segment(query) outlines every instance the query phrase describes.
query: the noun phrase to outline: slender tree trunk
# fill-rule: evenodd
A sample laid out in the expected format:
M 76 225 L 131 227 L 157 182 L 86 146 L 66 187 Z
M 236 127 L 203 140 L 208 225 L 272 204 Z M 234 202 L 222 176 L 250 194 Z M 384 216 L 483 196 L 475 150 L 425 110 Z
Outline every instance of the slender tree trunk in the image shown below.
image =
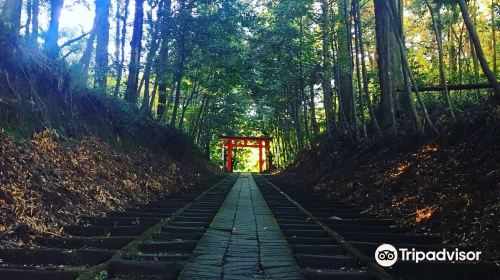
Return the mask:
M 157 93 L 159 85 L 158 79 L 155 79 L 154 85 L 153 88 L 151 95 L 151 99 L 149 105 L 149 112 L 151 112 L 153 111 L 156 100 Z
M 319 128 L 317 123 L 316 114 L 315 99 L 314 82 L 312 78 L 309 87 L 310 95 L 309 93 L 310 103 L 309 101 L 310 106 L 310 110 L 312 131 L 314 135 L 314 137 L 317 137 L 319 134 Z
M 500 87 L 495 75 L 490 69 L 486 60 L 484 54 L 479 38 L 477 34 L 469 13 L 468 8 L 464 0 L 456 0 L 459 4 L 463 19 L 469 34 L 470 39 L 472 42 L 479 61 L 483 71 L 488 80 L 492 87 L 495 95 L 496 102 L 500 104 Z
M 108 65 L 109 59 L 108 51 L 109 39 L 109 31 L 110 27 L 109 20 L 110 0 L 96 0 L 95 3 L 96 7 L 96 11 L 97 23 L 95 28 L 96 38 L 95 72 L 95 81 L 94 85 L 97 91 L 102 94 L 106 94 L 107 84 Z
M 31 37 L 31 29 L 32 15 L 33 7 L 32 9 L 33 1 L 31 0 L 27 0 L 26 9 L 26 13 L 27 17 L 25 27 L 24 25 L 25 31 L 25 38 L 27 38 L 29 40 Z
M 179 19 L 180 18 L 179 24 L 180 32 L 178 40 L 178 59 L 177 68 L 174 75 L 175 79 L 175 89 L 174 104 L 171 118 L 170 123 L 171 126 L 175 127 L 178 113 L 182 81 L 184 74 L 185 61 L 187 56 L 186 43 L 187 30 L 186 29 L 190 20 L 190 15 L 194 2 L 193 0 L 189 0 L 186 6 L 186 0 L 182 0 L 180 3 Z
M 208 95 L 203 95 L 202 100 L 202 102 L 198 111 L 198 113 L 196 119 L 195 124 L 191 132 L 191 135 L 195 136 L 199 126 L 201 118 L 202 115 L 205 107 L 208 100 Z
M 181 130 L 182 132 L 184 121 L 185 115 L 187 108 L 192 100 L 195 94 L 198 90 L 198 85 L 199 84 L 195 83 L 188 98 L 184 104 L 183 104 L 179 121 L 179 130 Z
M 35 46 L 38 44 L 38 40 L 39 32 L 38 33 L 39 25 L 39 11 L 40 5 L 39 0 L 33 0 L 32 3 L 32 14 L 31 27 L 31 31 L 30 36 L 28 41 L 31 46 Z
M 122 0 L 117 0 L 116 3 L 116 10 L 115 17 L 116 21 L 115 30 L 114 47 L 115 49 L 114 56 L 113 60 L 116 81 L 116 84 L 113 92 L 113 96 L 117 98 L 117 91 L 116 93 L 117 86 L 119 90 L 118 76 L 119 68 L 121 68 L 120 61 L 121 50 L 120 46 L 121 36 L 121 8 Z
M 473 63 L 473 72 L 474 74 L 472 83 L 478 83 L 479 81 L 479 69 L 477 53 L 475 51 L 473 44 L 471 40 L 469 40 L 470 44 L 470 48 L 471 56 Z M 475 8 L 473 12 L 473 23 L 475 27 L 477 24 L 477 8 L 476 0 L 472 2 Z M 477 89 L 474 91 L 476 96 L 476 100 L 479 100 L 479 90 Z
M 176 80 L 175 87 L 175 93 L 173 101 L 174 103 L 170 124 L 171 126 L 175 127 L 177 119 L 177 114 L 179 106 L 182 82 L 183 74 L 183 68 L 184 66 L 182 62 L 181 64 L 180 62 L 178 71 L 175 77 L 176 77 L 175 82 Z
M 160 44 L 159 53 L 155 64 L 156 70 L 156 80 L 158 80 L 158 93 L 157 116 L 161 121 L 166 113 L 167 89 L 167 68 L 169 57 L 169 45 L 171 18 L 170 19 L 171 7 L 171 0 L 166 0 L 164 5 L 164 9 L 161 18 L 161 35 L 162 39 Z
M 150 82 L 153 63 L 155 57 L 158 50 L 158 47 L 160 43 L 161 38 L 159 36 L 159 25 L 160 19 L 162 15 L 163 5 L 164 1 L 160 1 L 158 9 L 157 21 L 153 22 L 152 15 L 148 15 L 148 20 L 151 27 L 151 41 L 148 54 L 147 53 L 145 68 L 143 77 L 144 83 L 144 95 L 143 102 L 141 106 L 141 111 L 145 112 L 149 111 L 150 95 Z
M 298 91 L 295 87 L 291 89 L 286 90 L 289 91 L 291 90 L 291 95 L 293 99 L 293 100 L 290 104 L 291 115 L 293 122 L 296 135 L 297 150 L 302 150 L 304 146 L 304 140 L 302 132 L 302 128 L 300 124 L 299 111 L 299 107 L 300 99 L 298 95 Z M 288 94 L 285 95 L 289 96 Z
M 406 85 L 409 90 L 407 90 L 409 102 L 410 112 L 414 121 L 415 126 L 418 130 L 422 130 L 419 120 L 418 114 L 417 114 L 412 101 L 409 95 L 411 92 L 411 86 L 410 82 L 412 83 L 415 89 L 415 94 L 422 110 L 424 114 L 425 119 L 435 134 L 439 134 L 430 117 L 428 113 L 425 105 L 421 97 L 410 67 L 409 68 L 408 60 L 406 56 L 406 52 L 405 47 L 402 41 L 402 34 L 400 33 L 396 37 L 400 52 L 403 70 L 403 73 Z M 387 1 L 385 4 L 387 9 L 389 12 L 389 16 L 396 30 L 402 30 L 398 24 L 402 21 L 396 21 L 394 10 Z M 407 80 L 409 77 L 409 81 Z
M 455 119 L 455 116 L 448 89 L 446 78 L 446 72 L 444 62 L 443 50 L 441 34 L 440 29 L 440 18 L 439 13 L 436 14 L 433 7 L 430 4 L 428 0 L 424 0 L 425 3 L 429 11 L 431 18 L 434 32 L 438 49 L 438 57 L 439 69 L 440 83 L 443 88 L 443 99 L 448 108 L 449 112 L 453 119 Z
M 307 101 L 305 91 L 303 63 L 303 47 L 304 33 L 303 18 L 301 15 L 300 20 L 300 34 L 299 57 L 299 89 L 301 101 L 300 103 L 304 102 L 303 103 L 304 130 L 305 136 L 306 141 L 310 141 L 309 129 L 308 124 L 308 120 L 307 105 L 306 107 Z
M 125 0 L 125 3 L 123 9 L 123 16 L 119 18 L 123 19 L 122 20 L 122 25 L 120 47 L 120 61 L 117 65 L 117 75 L 116 79 L 117 79 L 113 95 L 116 99 L 117 98 L 119 94 L 122 80 L 123 71 L 125 60 L 125 44 L 127 31 L 128 9 L 130 1 L 131 0 Z M 119 21 L 119 19 L 117 16 L 117 21 Z
M 327 134 L 331 137 L 333 137 L 335 129 L 335 125 L 333 107 L 333 101 L 331 85 L 331 73 L 329 43 L 328 44 L 329 33 L 328 31 L 330 26 L 329 21 L 329 6 L 327 0 L 322 0 L 322 30 L 323 68 L 323 93 L 324 105 L 326 120 L 326 124 Z
M 343 125 L 350 133 L 353 136 L 357 134 L 355 114 L 354 94 L 352 82 L 353 82 L 353 73 L 351 39 L 351 29 L 349 17 L 347 0 L 341 0 L 339 3 L 339 10 L 338 19 L 339 26 L 337 30 L 337 35 L 336 37 L 338 46 L 337 51 L 338 83 L 338 89 L 340 100 L 340 108 L 343 110 L 339 110 L 344 118 L 345 123 Z M 343 119 L 340 116 L 339 119 Z
M 23 0 L 5 0 L 0 17 L 2 23 L 12 35 L 18 36 L 21 25 L 21 15 Z
M 365 110 L 365 104 L 363 96 L 362 76 L 361 74 L 360 51 L 359 34 L 357 31 L 357 24 L 358 20 L 357 15 L 356 8 L 358 0 L 354 0 L 352 3 L 353 11 L 354 28 L 355 38 L 355 47 L 354 45 L 355 53 L 355 62 L 356 74 L 357 86 L 359 97 L 361 123 L 363 135 L 363 138 L 368 138 L 367 127 L 366 129 Z
M 492 48 L 492 54 L 493 72 L 496 74 L 498 72 L 497 65 L 497 57 L 498 51 L 497 53 L 496 36 L 496 27 L 495 8 L 496 6 L 495 1 L 497 0 L 492 0 L 491 5 L 491 24 L 492 28 L 491 32 Z
M 131 51 L 129 67 L 128 69 L 129 73 L 127 80 L 127 86 L 125 94 L 125 100 L 133 104 L 137 104 L 138 98 L 138 84 L 140 65 L 140 59 L 142 48 L 142 44 L 141 44 L 143 32 L 143 27 L 144 13 L 143 6 L 144 0 L 135 0 L 135 12 L 133 28 L 133 33 L 131 43 Z
M 363 90 L 369 112 L 375 131 L 376 138 L 382 138 L 382 133 L 372 104 L 370 95 L 369 90 L 369 84 L 366 66 L 365 57 L 363 34 L 361 20 L 361 15 L 360 11 L 359 0 L 354 0 L 355 6 L 356 21 L 357 33 L 358 42 L 360 54 L 361 65 L 363 85 Z
M 391 43 L 390 36 L 393 31 L 390 25 L 389 13 L 385 4 L 385 0 L 375 0 L 375 12 L 377 60 L 378 72 L 381 94 L 381 124 L 383 128 L 388 130 L 389 134 L 394 135 L 397 133 L 392 87 L 391 54 L 390 56 Z
M 59 51 L 58 43 L 59 35 L 59 21 L 62 8 L 63 8 L 64 0 L 50 0 L 50 20 L 48 30 L 45 37 L 44 50 L 49 57 L 54 58 L 58 57 Z
M 89 37 L 87 40 L 86 47 L 84 52 L 81 58 L 79 63 L 81 68 L 80 69 L 80 75 L 79 80 L 80 84 L 82 87 L 86 87 L 87 85 L 89 73 L 91 59 L 94 51 L 94 42 L 96 38 L 96 28 L 98 19 L 97 12 L 96 10 L 96 14 L 95 14 L 93 26 Z

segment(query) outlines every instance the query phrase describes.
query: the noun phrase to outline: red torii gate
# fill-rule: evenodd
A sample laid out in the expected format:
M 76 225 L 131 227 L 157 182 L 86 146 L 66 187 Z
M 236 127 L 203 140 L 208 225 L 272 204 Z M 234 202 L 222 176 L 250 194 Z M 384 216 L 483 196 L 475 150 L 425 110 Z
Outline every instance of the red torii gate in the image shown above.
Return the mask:
M 233 154 L 233 148 L 243 148 L 247 147 L 254 148 L 259 148 L 259 172 L 262 173 L 263 171 L 263 147 L 265 150 L 266 154 L 266 167 L 269 168 L 270 142 L 273 139 L 269 137 L 243 137 L 223 136 L 219 136 L 219 141 L 223 141 L 222 145 L 223 149 L 227 147 L 227 154 L 226 167 L 228 172 L 233 172 L 232 162 Z

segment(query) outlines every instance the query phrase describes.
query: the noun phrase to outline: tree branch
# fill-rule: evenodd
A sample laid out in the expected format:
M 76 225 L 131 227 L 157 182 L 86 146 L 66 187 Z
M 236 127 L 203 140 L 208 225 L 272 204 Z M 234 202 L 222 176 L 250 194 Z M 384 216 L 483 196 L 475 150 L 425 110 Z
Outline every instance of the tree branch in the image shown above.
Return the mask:
M 92 32 L 87 32 L 75 38 L 69 40 L 62 44 L 59 48 L 62 49 L 65 47 L 66 47 L 84 38 L 90 34 Z

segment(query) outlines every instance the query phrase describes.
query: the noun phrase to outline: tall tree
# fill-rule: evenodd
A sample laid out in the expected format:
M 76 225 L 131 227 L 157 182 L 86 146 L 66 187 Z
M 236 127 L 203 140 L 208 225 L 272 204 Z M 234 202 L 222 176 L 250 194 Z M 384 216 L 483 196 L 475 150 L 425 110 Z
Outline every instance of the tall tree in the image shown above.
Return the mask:
M 64 4 L 64 0 L 50 0 L 50 20 L 48 30 L 45 36 L 44 46 L 44 50 L 50 58 L 56 58 L 59 53 L 58 38 L 59 40 L 59 29 L 60 17 L 62 9 Z
M 330 8 L 327 0 L 322 0 L 322 48 L 323 70 L 323 96 L 327 130 L 328 135 L 333 136 L 335 131 L 335 123 L 333 107 L 333 101 L 331 83 L 331 71 L 329 41 L 328 43 L 329 33 L 329 27 L 330 23 L 329 18 L 329 10 Z
M 97 19 L 95 28 L 96 38 L 95 72 L 95 86 L 96 90 L 100 93 L 105 93 L 107 86 L 108 60 L 109 61 L 108 53 L 109 37 L 109 31 L 110 27 L 109 20 L 110 4 L 110 0 L 95 0 L 96 12 L 96 17 Z
M 161 121 L 165 118 L 161 118 L 166 114 L 167 92 L 168 81 L 167 78 L 168 67 L 169 51 L 169 47 L 171 31 L 171 0 L 165 0 L 164 6 L 162 10 L 162 14 L 160 18 L 160 34 L 161 40 L 159 48 L 158 56 L 155 60 L 155 66 L 156 78 L 158 81 L 158 93 L 157 116 Z
M 119 23 L 121 18 L 122 26 L 120 38 L 119 47 L 118 48 L 118 43 L 115 42 L 116 46 L 120 53 L 120 58 L 116 58 L 115 68 L 116 74 L 116 83 L 113 95 L 115 98 L 118 97 L 120 90 L 125 60 L 125 44 L 127 32 L 127 24 L 129 9 L 130 0 L 125 0 L 125 3 L 123 7 L 123 11 L 121 16 L 117 6 L 117 14 L 116 18 L 117 22 L 117 28 L 116 32 L 119 32 Z M 121 3 L 121 0 L 117 1 Z
M 394 31 L 390 24 L 389 13 L 385 4 L 385 0 L 374 0 L 375 6 L 376 41 L 378 74 L 380 87 L 381 97 L 380 107 L 381 115 L 380 119 L 382 128 L 387 129 L 389 133 L 393 135 L 397 132 L 392 84 L 391 57 L 391 51 L 398 46 L 394 46 L 392 37 L 394 36 Z
M 191 18 L 191 13 L 194 2 L 194 0 L 188 0 L 187 4 L 185 0 L 180 0 L 178 29 L 179 27 L 179 36 L 177 39 L 177 62 L 174 77 L 175 87 L 174 104 L 171 118 L 170 125 L 174 126 L 176 125 L 178 109 L 179 109 L 181 88 L 185 69 L 184 68 L 186 61 L 188 51 L 186 46 L 187 42 L 187 34 Z
M 337 61 L 338 73 L 337 71 L 339 97 L 340 101 L 339 120 L 342 120 L 341 124 L 343 124 L 344 128 L 351 133 L 354 133 L 355 123 L 354 97 L 352 84 L 353 78 L 352 52 L 351 43 L 351 29 L 348 8 L 348 0 L 340 0 L 338 3 L 338 18 L 337 22 L 338 24 L 336 40 L 337 38 Z
M 23 0 L 5 0 L 4 4 L 2 7 L 2 11 L 0 20 L 1 20 L 3 25 L 14 35 L 18 35 L 21 24 L 21 16 L 22 6 Z
M 496 13 L 495 9 L 499 4 L 494 2 L 496 0 L 492 0 L 491 3 L 491 9 L 490 7 L 491 15 L 491 45 L 492 53 L 493 59 L 492 57 L 493 72 L 496 74 L 498 70 L 497 67 L 497 52 L 496 35 L 497 29 L 496 18 L 495 13 Z
M 357 42 L 357 45 L 359 49 L 359 55 L 361 66 L 361 72 L 363 88 L 363 92 L 375 132 L 376 137 L 379 138 L 383 135 L 382 134 L 379 123 L 376 116 L 369 91 L 369 84 L 366 64 L 364 44 L 363 33 L 363 28 L 361 22 L 361 16 L 359 0 L 353 0 L 353 6 L 355 18 L 355 30 Z
M 443 50 L 442 40 L 440 28 L 440 12 L 435 13 L 434 9 L 431 5 L 428 0 L 424 0 L 425 3 L 429 11 L 431 17 L 433 29 L 436 39 L 438 50 L 438 57 L 439 69 L 440 83 L 443 88 L 443 98 L 448 107 L 451 117 L 455 118 L 454 112 L 449 95 L 448 86 L 446 78 L 446 71 L 444 63 L 444 59 Z
M 40 0 L 33 0 L 31 5 L 32 11 L 31 29 L 29 41 L 30 45 L 35 46 L 37 45 L 37 43 L 39 35 L 39 18 Z
M 144 9 L 143 11 L 144 0 L 135 0 L 135 11 L 133 27 L 133 33 L 131 43 L 130 42 L 131 48 L 130 61 L 128 69 L 129 72 L 127 81 L 127 85 L 125 95 L 125 100 L 136 105 L 138 100 L 139 95 L 138 90 L 138 84 L 140 65 L 140 59 L 142 47 L 141 43 L 143 35 L 143 31 Z
M 79 63 L 80 65 L 80 73 L 79 80 L 81 86 L 86 87 L 88 82 L 90 65 L 93 53 L 94 53 L 94 44 L 96 37 L 96 29 L 98 18 L 98 13 L 96 9 L 94 17 L 93 26 L 89 38 L 87 39 L 86 46 Z
M 458 2 L 462 15 L 465 24 L 469 34 L 470 39 L 472 42 L 477 56 L 483 71 L 493 89 L 497 103 L 500 103 L 500 86 L 498 82 L 494 73 L 490 69 L 485 57 L 481 44 L 473 23 L 471 19 L 467 5 L 464 0 L 455 0 Z
M 146 58 L 146 62 L 144 68 L 143 83 L 144 81 L 144 96 L 143 101 L 141 107 L 141 111 L 145 112 L 149 111 L 150 105 L 150 92 L 151 78 L 153 63 L 157 53 L 159 46 L 161 42 L 160 33 L 160 28 L 161 18 L 163 15 L 163 7 L 165 0 L 158 1 L 157 21 L 153 20 L 152 11 L 148 13 L 147 17 L 149 25 L 149 33 L 152 35 L 150 36 L 149 49 Z

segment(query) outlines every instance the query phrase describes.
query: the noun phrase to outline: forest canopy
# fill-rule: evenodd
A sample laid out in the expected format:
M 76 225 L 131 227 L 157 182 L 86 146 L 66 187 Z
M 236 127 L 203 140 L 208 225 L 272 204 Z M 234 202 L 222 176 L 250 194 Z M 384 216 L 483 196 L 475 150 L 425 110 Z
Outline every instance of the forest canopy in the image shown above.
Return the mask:
M 140 113 L 188 134 L 207 156 L 217 161 L 221 161 L 217 135 L 237 135 L 270 136 L 274 138 L 273 150 L 278 164 L 283 166 L 293 161 L 299 152 L 321 137 L 343 138 L 355 142 L 369 141 L 409 134 L 437 134 L 460 118 L 466 107 L 486 102 L 498 103 L 500 99 L 497 58 L 499 51 L 496 36 L 500 26 L 500 4 L 494 0 L 389 0 L 299 0 L 293 1 L 253 0 L 0 0 L 1 27 L 24 45 L 66 65 L 74 79 L 74 87 L 91 89 L 91 94 L 109 96 L 137 107 Z

